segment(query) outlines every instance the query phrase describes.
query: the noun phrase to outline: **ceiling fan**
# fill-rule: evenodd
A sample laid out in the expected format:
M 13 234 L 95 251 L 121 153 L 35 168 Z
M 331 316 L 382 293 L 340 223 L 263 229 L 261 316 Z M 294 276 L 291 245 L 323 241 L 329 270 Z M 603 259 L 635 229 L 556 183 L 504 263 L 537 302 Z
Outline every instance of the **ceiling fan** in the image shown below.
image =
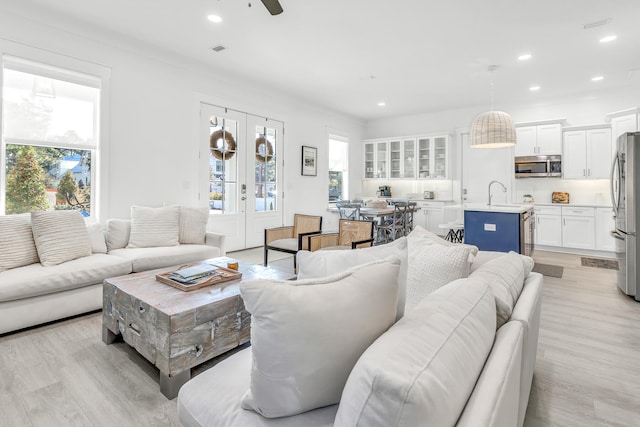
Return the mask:
M 283 12 L 283 9 L 278 0 L 261 0 L 264 5 L 271 15 L 277 15 Z

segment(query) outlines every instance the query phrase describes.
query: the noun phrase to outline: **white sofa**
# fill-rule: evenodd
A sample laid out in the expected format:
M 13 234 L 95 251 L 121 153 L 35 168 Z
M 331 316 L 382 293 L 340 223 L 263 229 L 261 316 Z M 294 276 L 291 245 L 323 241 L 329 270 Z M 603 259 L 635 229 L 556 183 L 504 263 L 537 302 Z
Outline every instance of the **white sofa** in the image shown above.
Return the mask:
M 74 249 L 87 246 L 83 251 L 68 256 L 73 258 L 51 265 L 44 265 L 39 249 L 35 244 L 30 214 L 0 216 L 0 251 L 5 251 L 9 248 L 18 255 L 9 260 L 0 260 L 0 334 L 84 313 L 102 308 L 102 282 L 106 278 L 220 256 L 225 254 L 224 235 L 207 232 L 199 226 L 192 229 L 197 233 L 202 232 L 202 244 L 177 244 L 170 246 L 127 248 L 131 226 L 131 220 L 112 219 L 107 221 L 107 230 L 100 224 L 85 224 L 82 218 L 69 217 L 74 211 L 54 211 L 73 221 L 72 225 L 61 225 L 57 215 L 53 223 L 43 227 L 60 228 L 59 234 L 48 240 L 50 253 L 66 252 L 64 246 L 70 246 Z M 106 247 L 109 241 L 117 244 Z
M 474 258 L 468 278 L 455 280 L 425 297 L 373 343 L 362 355 L 350 375 L 338 404 L 318 408 L 292 416 L 267 418 L 251 410 L 242 409 L 241 402 L 252 382 L 252 347 L 242 350 L 189 381 L 181 388 L 178 398 L 178 416 L 184 427 L 227 426 L 415 426 L 523 426 L 536 358 L 543 279 L 541 274 L 531 272 L 523 258 L 522 275 L 526 273 L 521 290 L 511 302 L 508 317 L 503 303 L 511 298 L 506 287 L 489 287 L 492 276 L 506 283 L 510 278 L 499 277 L 503 271 L 512 271 L 514 255 L 492 252 L 479 252 Z M 402 253 L 402 243 L 395 244 L 384 254 L 375 254 L 376 248 L 364 249 L 338 255 L 332 261 L 299 253 L 300 273 L 314 261 L 312 268 L 335 268 L 337 264 L 351 265 L 383 256 Z M 461 303 L 470 297 L 466 293 L 484 286 L 491 291 L 491 314 L 487 317 L 485 296 L 483 315 L 476 315 L 476 304 Z M 485 333 L 491 331 L 486 354 L 476 348 L 477 332 L 470 332 L 468 319 Z M 411 281 L 413 272 L 410 264 L 402 279 Z M 454 314 L 458 305 L 473 307 L 462 313 Z M 357 393 L 363 382 L 367 384 L 365 396 Z M 448 318 L 449 330 L 444 327 L 441 318 Z M 404 262 L 417 262 L 410 255 Z M 429 347 L 434 345 L 439 347 L 434 353 Z M 402 289 L 400 300 L 408 290 Z

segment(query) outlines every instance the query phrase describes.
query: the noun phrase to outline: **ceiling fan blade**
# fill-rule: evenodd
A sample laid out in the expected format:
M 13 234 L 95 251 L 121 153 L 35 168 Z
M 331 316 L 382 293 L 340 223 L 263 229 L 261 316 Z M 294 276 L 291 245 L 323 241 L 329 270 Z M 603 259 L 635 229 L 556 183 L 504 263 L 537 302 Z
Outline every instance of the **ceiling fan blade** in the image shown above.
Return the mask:
M 270 13 L 272 15 L 277 15 L 283 12 L 283 9 L 278 0 L 261 0 L 264 5 Z

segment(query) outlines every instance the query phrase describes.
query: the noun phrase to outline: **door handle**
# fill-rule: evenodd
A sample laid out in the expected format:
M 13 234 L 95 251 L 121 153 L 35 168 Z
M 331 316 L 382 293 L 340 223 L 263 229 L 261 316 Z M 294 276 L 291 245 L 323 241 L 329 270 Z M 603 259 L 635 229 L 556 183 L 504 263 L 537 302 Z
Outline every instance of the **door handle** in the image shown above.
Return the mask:
M 243 195 L 241 198 L 241 201 L 245 201 L 246 199 L 245 195 L 244 197 Z

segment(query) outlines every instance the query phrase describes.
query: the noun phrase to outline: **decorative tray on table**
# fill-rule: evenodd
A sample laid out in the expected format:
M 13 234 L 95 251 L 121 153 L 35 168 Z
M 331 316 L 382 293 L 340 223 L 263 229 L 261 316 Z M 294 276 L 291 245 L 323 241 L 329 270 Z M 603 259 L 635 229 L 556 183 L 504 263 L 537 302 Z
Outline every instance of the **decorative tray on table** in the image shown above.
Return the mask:
M 161 282 L 184 291 L 190 291 L 220 283 L 242 278 L 242 273 L 225 267 L 217 266 L 213 266 L 208 264 L 198 263 L 199 264 L 183 265 L 173 271 L 157 274 L 156 279 Z

